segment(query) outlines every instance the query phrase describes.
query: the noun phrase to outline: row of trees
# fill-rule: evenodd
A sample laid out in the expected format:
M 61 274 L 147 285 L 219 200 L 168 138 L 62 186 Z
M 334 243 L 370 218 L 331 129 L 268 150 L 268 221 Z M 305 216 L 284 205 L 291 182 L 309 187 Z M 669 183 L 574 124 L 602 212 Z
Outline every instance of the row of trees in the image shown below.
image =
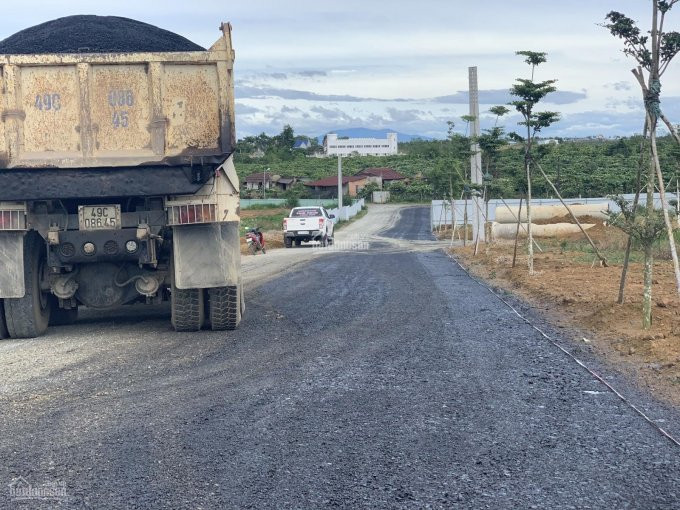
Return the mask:
M 302 158 L 319 150 L 320 146 L 316 138 L 300 135 L 295 135 L 294 129 L 287 123 L 278 135 L 270 136 L 263 132 L 256 136 L 249 136 L 239 140 L 236 146 L 236 156 L 239 161 L 246 161 L 254 156 L 266 162 L 289 161 Z M 294 150 L 294 146 L 297 141 L 304 141 L 308 143 L 309 147 L 303 150 Z
M 614 10 L 608 14 L 604 26 L 615 36 L 623 40 L 625 54 L 635 60 L 637 65 L 632 72 L 639 84 L 645 108 L 644 127 L 637 154 L 635 186 L 636 197 L 631 204 L 619 196 L 615 197 L 621 211 L 609 213 L 612 224 L 627 233 L 629 237 L 620 283 L 619 302 L 623 303 L 630 251 L 635 240 L 644 250 L 642 328 L 650 329 L 652 322 L 653 245 L 664 235 L 669 243 L 676 277 L 677 289 L 680 295 L 680 270 L 675 243 L 674 210 L 670 208 L 665 191 L 665 180 L 657 135 L 658 123 L 662 122 L 680 147 L 680 136 L 661 108 L 661 78 L 680 49 L 680 33 L 664 31 L 665 17 L 679 0 L 652 0 L 652 28 L 645 36 L 632 19 Z M 503 128 L 496 125 L 475 139 L 450 133 L 448 146 L 451 153 L 464 161 L 470 154 L 471 148 L 479 147 L 485 171 L 482 197 L 488 201 L 493 176 L 491 172 L 505 143 L 511 139 L 523 148 L 523 182 L 526 217 L 528 274 L 534 275 L 532 227 L 532 182 L 537 174 L 550 186 L 556 196 L 562 200 L 561 192 L 541 164 L 540 147 L 536 147 L 536 135 L 559 120 L 558 112 L 537 110 L 541 100 L 555 90 L 556 80 L 535 81 L 536 67 L 546 62 L 546 54 L 541 52 L 521 51 L 517 52 L 531 68 L 531 78 L 518 78 L 511 88 L 511 93 L 516 99 L 509 104 L 521 115 L 520 133 L 511 132 L 506 136 Z M 459 164 L 452 162 L 448 169 L 449 181 L 449 200 L 455 200 L 453 180 L 456 175 L 463 180 L 462 199 L 479 193 L 479 189 L 475 190 L 464 168 L 462 172 Z M 611 148 L 610 156 L 630 156 L 632 152 L 624 143 Z M 608 263 L 582 227 L 583 234 L 604 267 Z M 499 119 L 510 110 L 500 105 L 491 110 Z M 646 194 L 644 207 L 639 204 L 641 186 L 643 182 Z M 654 194 L 658 189 L 661 199 L 661 209 L 655 208 Z M 580 223 L 567 204 L 562 202 L 574 221 L 580 228 Z M 674 174 L 677 170 L 677 161 L 668 166 Z M 522 216 L 517 214 L 518 234 Z M 470 122 L 470 118 L 463 117 L 463 121 Z M 496 168 L 495 176 L 500 177 Z
M 643 138 L 639 135 L 617 140 L 566 140 L 558 145 L 535 145 L 533 149 L 534 158 L 539 161 L 562 195 L 566 197 L 603 196 L 636 192 L 636 184 L 640 142 Z M 388 166 L 413 179 L 424 178 L 433 188 L 433 199 L 449 196 L 449 175 L 454 164 L 462 171 L 469 166 L 469 161 L 460 155 L 461 151 L 453 150 L 451 139 L 430 141 L 420 140 L 399 144 L 400 156 L 347 158 L 343 165 L 348 173 L 355 173 L 364 168 L 374 166 Z M 306 158 L 303 150 L 283 151 L 282 158 L 275 148 L 260 158 L 250 156 L 253 152 L 237 153 L 237 170 L 241 177 L 270 168 L 273 174 L 302 176 L 317 179 L 334 175 L 337 170 L 337 161 L 332 158 Z M 521 145 L 507 138 L 487 170 L 494 177 L 488 188 L 490 198 L 517 198 L 525 192 L 525 178 L 523 168 L 524 151 Z M 680 167 L 680 146 L 670 135 L 657 139 L 659 157 L 666 180 L 674 191 Z M 532 183 L 534 195 L 542 197 L 555 196 L 549 184 L 539 175 L 535 175 Z M 465 183 L 456 171 L 453 176 L 454 191 L 460 195 Z M 239 141 L 239 147 L 243 148 L 254 136 Z

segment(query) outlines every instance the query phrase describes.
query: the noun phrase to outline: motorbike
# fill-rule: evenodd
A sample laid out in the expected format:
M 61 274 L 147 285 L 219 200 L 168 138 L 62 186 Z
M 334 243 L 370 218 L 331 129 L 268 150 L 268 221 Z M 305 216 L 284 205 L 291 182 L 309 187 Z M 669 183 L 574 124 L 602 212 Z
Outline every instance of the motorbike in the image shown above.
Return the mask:
M 262 251 L 263 254 L 266 254 L 265 241 L 263 233 L 257 228 L 252 228 L 247 231 L 246 236 L 246 242 L 249 250 L 254 256 L 258 251 Z

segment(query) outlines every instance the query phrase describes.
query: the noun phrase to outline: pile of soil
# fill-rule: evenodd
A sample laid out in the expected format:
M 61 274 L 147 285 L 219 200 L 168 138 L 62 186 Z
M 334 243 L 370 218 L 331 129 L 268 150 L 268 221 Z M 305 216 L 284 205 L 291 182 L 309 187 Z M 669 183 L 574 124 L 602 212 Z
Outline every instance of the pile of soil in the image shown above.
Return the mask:
M 577 224 L 569 214 L 564 215 L 559 217 L 555 217 L 547 219 L 532 220 L 533 224 L 545 225 L 549 224 L 562 223 L 568 223 Z M 603 224 L 606 220 L 602 218 L 588 215 L 580 216 L 578 218 L 579 223 L 584 224 Z
M 112 16 L 74 15 L 53 20 L 20 31 L 0 42 L 0 54 L 84 53 L 155 52 L 204 51 L 202 47 L 175 33 L 141 22 L 127 18 Z

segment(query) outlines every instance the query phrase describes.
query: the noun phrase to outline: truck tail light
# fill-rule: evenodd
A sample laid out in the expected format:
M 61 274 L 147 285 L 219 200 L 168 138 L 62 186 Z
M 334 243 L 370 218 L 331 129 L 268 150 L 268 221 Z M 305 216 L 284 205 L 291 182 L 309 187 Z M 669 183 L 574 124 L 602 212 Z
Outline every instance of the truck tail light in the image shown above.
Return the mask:
M 285 217 L 283 220 L 283 229 L 286 230 L 287 228 L 287 220 Z
M 12 210 L 0 209 L 0 230 L 26 230 L 26 214 L 24 210 Z
M 168 206 L 168 224 L 173 225 L 197 224 L 204 223 L 209 223 L 217 221 L 217 206 L 214 204 L 189 204 L 187 205 L 172 205 Z
M 319 229 L 322 229 L 324 225 L 324 220 L 323 218 L 319 218 Z

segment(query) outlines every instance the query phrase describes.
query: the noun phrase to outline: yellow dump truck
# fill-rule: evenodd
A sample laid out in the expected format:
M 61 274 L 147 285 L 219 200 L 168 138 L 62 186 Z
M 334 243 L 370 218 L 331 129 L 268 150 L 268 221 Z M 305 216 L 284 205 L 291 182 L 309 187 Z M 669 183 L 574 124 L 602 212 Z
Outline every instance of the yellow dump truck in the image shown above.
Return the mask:
M 79 305 L 100 310 L 138 302 L 155 303 L 170 300 L 173 326 L 177 331 L 194 331 L 209 327 L 215 330 L 234 329 L 239 324 L 244 307 L 240 270 L 239 227 L 239 185 L 232 158 L 235 142 L 231 25 L 223 23 L 219 39 L 207 51 L 93 53 L 0 54 L 0 333 L 14 338 L 35 337 L 44 333 L 48 325 L 75 321 Z

